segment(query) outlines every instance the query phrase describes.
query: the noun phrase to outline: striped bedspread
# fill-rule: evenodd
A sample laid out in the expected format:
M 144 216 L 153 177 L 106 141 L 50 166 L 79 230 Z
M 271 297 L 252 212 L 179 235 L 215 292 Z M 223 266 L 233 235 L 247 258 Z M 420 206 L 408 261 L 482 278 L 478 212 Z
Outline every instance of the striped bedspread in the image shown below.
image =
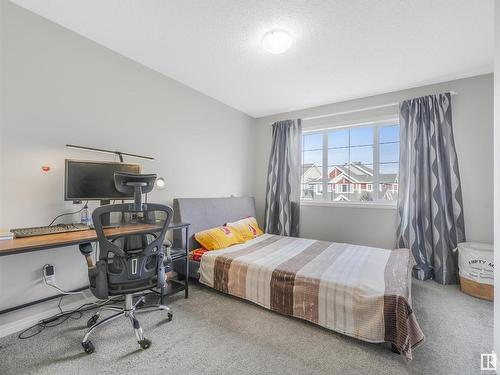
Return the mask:
M 412 260 L 407 249 L 388 250 L 368 247 L 265 234 L 251 241 L 224 249 L 205 253 L 201 259 L 200 270 L 200 282 L 222 292 L 246 299 L 274 311 L 306 320 L 335 331 L 363 340 L 376 343 L 383 342 L 392 342 L 407 359 L 412 359 L 412 349 L 424 340 L 424 336 L 417 322 L 411 307 L 411 274 Z

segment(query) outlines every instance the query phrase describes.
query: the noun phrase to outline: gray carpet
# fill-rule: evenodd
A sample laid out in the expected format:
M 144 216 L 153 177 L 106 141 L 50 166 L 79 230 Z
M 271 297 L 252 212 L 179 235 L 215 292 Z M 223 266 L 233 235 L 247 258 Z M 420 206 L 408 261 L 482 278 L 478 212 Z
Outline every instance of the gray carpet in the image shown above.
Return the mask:
M 92 339 L 97 352 L 89 356 L 83 353 L 79 342 L 83 336 L 89 313 L 81 320 L 71 320 L 58 327 L 51 328 L 28 340 L 19 340 L 15 334 L 0 340 L 0 373 L 4 375 L 13 374 L 201 374 L 441 374 L 479 374 L 480 353 L 491 351 L 493 339 L 493 304 L 461 293 L 456 286 L 443 287 L 433 282 L 414 282 L 413 291 L 414 310 L 426 336 L 425 343 L 414 351 L 414 360 L 408 363 L 390 351 L 386 345 L 364 343 L 299 320 L 282 316 L 246 302 L 223 295 L 199 285 L 193 285 L 190 299 L 176 297 L 168 301 L 175 313 L 173 322 L 164 322 L 162 312 L 142 314 L 140 319 L 147 336 L 154 344 L 146 351 L 139 349 L 128 321 L 119 319 L 95 334 Z

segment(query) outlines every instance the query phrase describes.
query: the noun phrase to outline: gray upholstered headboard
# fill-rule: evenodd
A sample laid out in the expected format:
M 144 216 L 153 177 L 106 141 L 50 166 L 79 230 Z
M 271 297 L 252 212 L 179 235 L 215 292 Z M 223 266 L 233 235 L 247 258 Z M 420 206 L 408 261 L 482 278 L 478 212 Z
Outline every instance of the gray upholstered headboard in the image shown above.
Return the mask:
M 187 222 L 191 224 L 189 229 L 190 233 L 188 247 L 189 251 L 200 246 L 194 238 L 194 234 L 200 231 L 219 226 L 232 221 L 236 221 L 251 216 L 256 217 L 255 206 L 255 202 L 253 197 L 231 197 L 227 198 L 180 198 L 174 199 L 174 222 Z M 174 231 L 174 246 L 184 246 L 184 240 L 181 235 L 180 231 Z

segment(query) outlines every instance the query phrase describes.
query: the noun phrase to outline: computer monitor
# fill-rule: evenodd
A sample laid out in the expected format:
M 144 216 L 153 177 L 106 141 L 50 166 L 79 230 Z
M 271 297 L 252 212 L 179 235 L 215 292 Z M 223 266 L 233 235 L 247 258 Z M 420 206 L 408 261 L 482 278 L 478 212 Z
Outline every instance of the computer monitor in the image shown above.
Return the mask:
M 114 175 L 115 172 L 141 173 L 141 166 L 138 164 L 133 164 L 114 162 L 90 161 L 73 160 L 65 159 L 65 200 L 69 201 L 82 200 L 99 200 L 101 201 L 134 199 L 134 195 L 122 193 L 115 188 Z

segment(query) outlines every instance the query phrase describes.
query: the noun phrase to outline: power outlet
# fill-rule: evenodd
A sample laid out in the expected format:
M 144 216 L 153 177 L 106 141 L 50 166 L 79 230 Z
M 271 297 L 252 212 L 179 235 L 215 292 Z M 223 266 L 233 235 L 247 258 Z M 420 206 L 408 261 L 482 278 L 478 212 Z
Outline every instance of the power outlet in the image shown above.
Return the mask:
M 45 264 L 42 270 L 44 276 L 44 280 L 45 280 L 47 284 L 55 284 L 55 279 L 56 281 L 55 274 L 55 266 L 50 264 Z

